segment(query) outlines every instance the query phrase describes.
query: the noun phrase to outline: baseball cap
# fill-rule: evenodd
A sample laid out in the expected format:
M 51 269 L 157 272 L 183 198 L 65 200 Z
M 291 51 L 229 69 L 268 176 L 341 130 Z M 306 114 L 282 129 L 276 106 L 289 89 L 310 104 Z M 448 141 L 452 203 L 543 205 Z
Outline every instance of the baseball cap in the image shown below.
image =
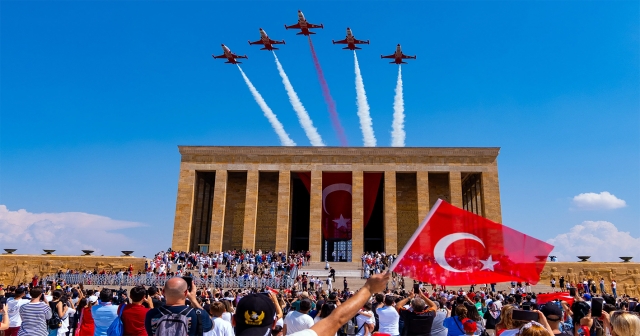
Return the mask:
M 586 301 L 590 301 L 592 297 L 591 296 L 591 295 L 587 293 L 586 292 L 583 296 Z
M 546 304 L 542 306 L 540 310 L 544 315 L 547 319 L 551 320 L 552 321 L 559 321 L 562 317 L 562 309 L 554 302 L 547 302 Z M 551 316 L 557 316 L 557 318 L 551 319 L 548 317 Z
M 264 336 L 272 327 L 274 321 L 274 317 L 276 313 L 274 304 L 268 296 L 263 294 L 250 294 L 243 297 L 238 303 L 234 317 L 235 321 L 235 336 Z
M 98 297 L 94 296 L 89 296 L 88 300 L 90 301 L 88 302 L 94 303 L 98 301 Z

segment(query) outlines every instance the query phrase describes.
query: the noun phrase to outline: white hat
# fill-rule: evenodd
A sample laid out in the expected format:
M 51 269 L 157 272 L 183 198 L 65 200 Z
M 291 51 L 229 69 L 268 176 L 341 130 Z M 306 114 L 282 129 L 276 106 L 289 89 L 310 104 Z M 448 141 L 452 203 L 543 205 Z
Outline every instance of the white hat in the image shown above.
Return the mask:
M 91 296 L 88 298 L 90 303 L 94 303 L 98 301 L 98 297 L 96 296 Z

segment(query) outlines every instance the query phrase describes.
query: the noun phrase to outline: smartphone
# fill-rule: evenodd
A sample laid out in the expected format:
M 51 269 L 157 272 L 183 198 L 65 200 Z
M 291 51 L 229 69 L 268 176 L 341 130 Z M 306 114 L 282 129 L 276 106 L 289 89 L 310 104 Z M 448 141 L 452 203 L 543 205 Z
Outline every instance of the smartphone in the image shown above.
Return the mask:
M 572 287 L 570 288 L 569 289 L 570 296 L 575 297 L 577 292 L 576 289 L 577 288 Z
M 522 310 L 529 311 L 533 310 L 531 308 L 531 304 L 529 303 L 523 303 L 521 307 L 522 307 Z
M 592 298 L 591 303 L 591 305 L 592 317 L 597 318 L 601 316 L 602 315 L 604 300 L 605 299 L 598 297 L 594 298 Z
M 183 276 L 182 278 L 186 281 L 188 289 L 188 291 L 191 291 L 193 282 L 193 278 L 190 276 Z
M 418 283 L 414 283 L 413 286 L 413 292 L 417 294 L 418 292 L 419 294 L 420 288 L 419 290 L 419 285 Z
M 629 301 L 628 310 L 631 312 L 635 311 L 638 302 L 634 301 Z
M 530 311 L 524 310 L 513 310 L 512 315 L 512 319 L 522 321 L 538 321 L 539 316 L 537 312 Z

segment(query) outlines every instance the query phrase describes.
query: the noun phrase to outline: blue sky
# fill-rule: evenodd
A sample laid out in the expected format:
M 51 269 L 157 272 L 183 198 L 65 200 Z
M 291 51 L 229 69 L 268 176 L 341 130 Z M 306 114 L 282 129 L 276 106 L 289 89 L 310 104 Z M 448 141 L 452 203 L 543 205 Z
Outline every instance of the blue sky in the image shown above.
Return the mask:
M 246 40 L 257 40 L 260 26 L 274 39 L 286 39 L 278 55 L 294 87 L 327 145 L 338 145 L 317 80 L 306 39 L 282 27 L 296 22 L 296 10 L 302 9 L 309 22 L 325 24 L 312 38 L 351 146 L 363 146 L 356 110 L 352 53 L 331 44 L 331 39 L 343 39 L 348 25 L 357 38 L 372 40 L 358 54 L 379 147 L 389 145 L 397 67 L 378 57 L 401 43 L 406 54 L 417 54 L 418 59 L 403 67 L 407 146 L 502 146 L 499 158 L 503 223 L 547 241 L 586 221 L 604 221 L 640 240 L 640 77 L 640 13 L 637 2 L 520 1 L 502 2 L 359 1 L 253 2 L 244 1 L 186 2 L 120 1 L 3 1 L 0 5 L 1 50 L 0 201 L 11 212 L 23 209 L 32 214 L 79 212 L 132 223 L 105 242 L 99 231 L 63 233 L 111 255 L 118 244 L 148 254 L 170 246 L 179 164 L 177 145 L 279 145 L 278 139 L 249 92 L 236 67 L 211 58 L 224 42 L 235 53 L 249 55 L 242 67 L 298 145 L 309 145 L 292 109 L 270 53 L 248 45 Z M 626 206 L 607 210 L 585 210 L 572 202 L 575 195 L 606 191 L 625 201 Z M 12 236 L 0 241 L 1 249 L 23 238 Z

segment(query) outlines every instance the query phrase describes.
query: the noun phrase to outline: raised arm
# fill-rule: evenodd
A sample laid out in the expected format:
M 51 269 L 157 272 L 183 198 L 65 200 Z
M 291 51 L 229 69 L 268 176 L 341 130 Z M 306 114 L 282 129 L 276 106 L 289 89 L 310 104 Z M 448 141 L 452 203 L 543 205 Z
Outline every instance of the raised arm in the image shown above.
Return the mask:
M 364 286 L 352 297 L 343 303 L 326 318 L 325 318 L 316 324 L 311 328 L 317 335 L 332 335 L 336 334 L 339 328 L 350 320 L 370 298 L 372 294 L 380 292 L 384 290 L 391 276 L 390 272 L 389 273 L 377 274 L 368 279 Z
M 427 306 L 433 310 L 437 310 L 437 305 L 431 300 L 426 296 L 424 295 L 422 291 L 419 291 L 419 296 L 426 302 Z

